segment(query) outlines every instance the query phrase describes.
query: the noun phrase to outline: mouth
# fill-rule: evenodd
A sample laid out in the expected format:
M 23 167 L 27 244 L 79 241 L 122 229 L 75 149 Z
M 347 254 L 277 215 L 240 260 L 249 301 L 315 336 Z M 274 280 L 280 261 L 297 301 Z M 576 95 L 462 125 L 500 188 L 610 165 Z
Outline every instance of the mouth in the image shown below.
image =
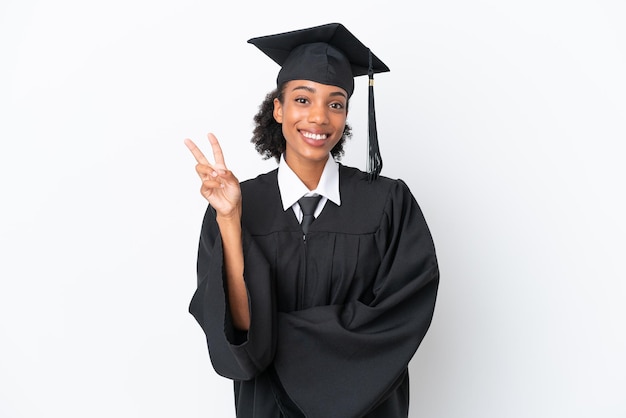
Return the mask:
M 324 140 L 328 138 L 328 134 L 318 134 L 310 132 L 304 131 L 300 131 L 301 134 L 306 138 L 310 140 L 316 141 L 320 141 Z

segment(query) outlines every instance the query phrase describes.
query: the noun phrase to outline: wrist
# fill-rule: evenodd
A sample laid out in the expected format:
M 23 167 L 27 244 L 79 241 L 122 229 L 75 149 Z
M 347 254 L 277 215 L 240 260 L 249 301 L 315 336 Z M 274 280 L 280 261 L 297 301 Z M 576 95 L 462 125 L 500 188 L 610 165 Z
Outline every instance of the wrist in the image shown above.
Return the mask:
M 236 224 L 240 226 L 241 218 L 239 211 L 236 210 L 229 214 L 217 214 L 216 217 L 216 221 L 220 224 L 228 225 L 232 225 Z

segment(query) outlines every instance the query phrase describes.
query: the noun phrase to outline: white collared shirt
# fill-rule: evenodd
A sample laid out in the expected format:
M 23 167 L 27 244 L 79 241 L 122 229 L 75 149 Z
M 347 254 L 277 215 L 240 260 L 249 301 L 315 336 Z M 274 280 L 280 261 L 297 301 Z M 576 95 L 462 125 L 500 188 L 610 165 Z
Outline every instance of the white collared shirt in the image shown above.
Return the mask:
M 312 196 L 321 195 L 322 197 L 313 216 L 317 217 L 320 214 L 328 200 L 339 206 L 341 203 L 339 189 L 339 165 L 330 154 L 327 161 L 316 189 L 310 191 L 288 165 L 285 160 L 283 154 L 279 163 L 277 178 L 282 204 L 285 211 L 292 208 L 299 222 L 302 220 L 302 211 L 297 201 L 304 196 Z

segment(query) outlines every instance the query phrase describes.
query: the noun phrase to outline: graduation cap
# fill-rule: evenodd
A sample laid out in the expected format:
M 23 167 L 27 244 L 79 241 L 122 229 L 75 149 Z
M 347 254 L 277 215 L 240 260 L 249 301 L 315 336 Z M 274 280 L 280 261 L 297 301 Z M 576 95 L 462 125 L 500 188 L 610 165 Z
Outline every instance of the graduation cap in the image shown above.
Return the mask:
M 277 86 L 292 80 L 308 80 L 324 84 L 342 87 L 351 96 L 354 90 L 354 77 L 368 74 L 369 79 L 368 142 L 369 153 L 368 170 L 371 179 L 377 178 L 382 168 L 382 160 L 379 149 L 375 117 L 373 86 L 373 74 L 386 72 L 390 69 L 340 23 L 331 23 L 319 26 L 249 39 L 248 42 L 254 45 L 281 66 L 277 79 Z

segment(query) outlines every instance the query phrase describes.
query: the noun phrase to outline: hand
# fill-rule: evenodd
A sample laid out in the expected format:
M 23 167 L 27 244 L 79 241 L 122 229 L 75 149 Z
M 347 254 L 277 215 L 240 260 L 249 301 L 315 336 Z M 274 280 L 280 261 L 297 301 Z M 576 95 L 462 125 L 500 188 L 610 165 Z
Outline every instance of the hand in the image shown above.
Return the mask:
M 191 152 L 197 162 L 196 170 L 202 182 L 201 193 L 216 211 L 218 216 L 225 218 L 241 217 L 241 192 L 238 180 L 226 166 L 221 148 L 217 139 L 213 134 L 209 133 L 208 138 L 211 145 L 215 163 L 211 164 L 191 139 L 185 139 L 185 144 Z

